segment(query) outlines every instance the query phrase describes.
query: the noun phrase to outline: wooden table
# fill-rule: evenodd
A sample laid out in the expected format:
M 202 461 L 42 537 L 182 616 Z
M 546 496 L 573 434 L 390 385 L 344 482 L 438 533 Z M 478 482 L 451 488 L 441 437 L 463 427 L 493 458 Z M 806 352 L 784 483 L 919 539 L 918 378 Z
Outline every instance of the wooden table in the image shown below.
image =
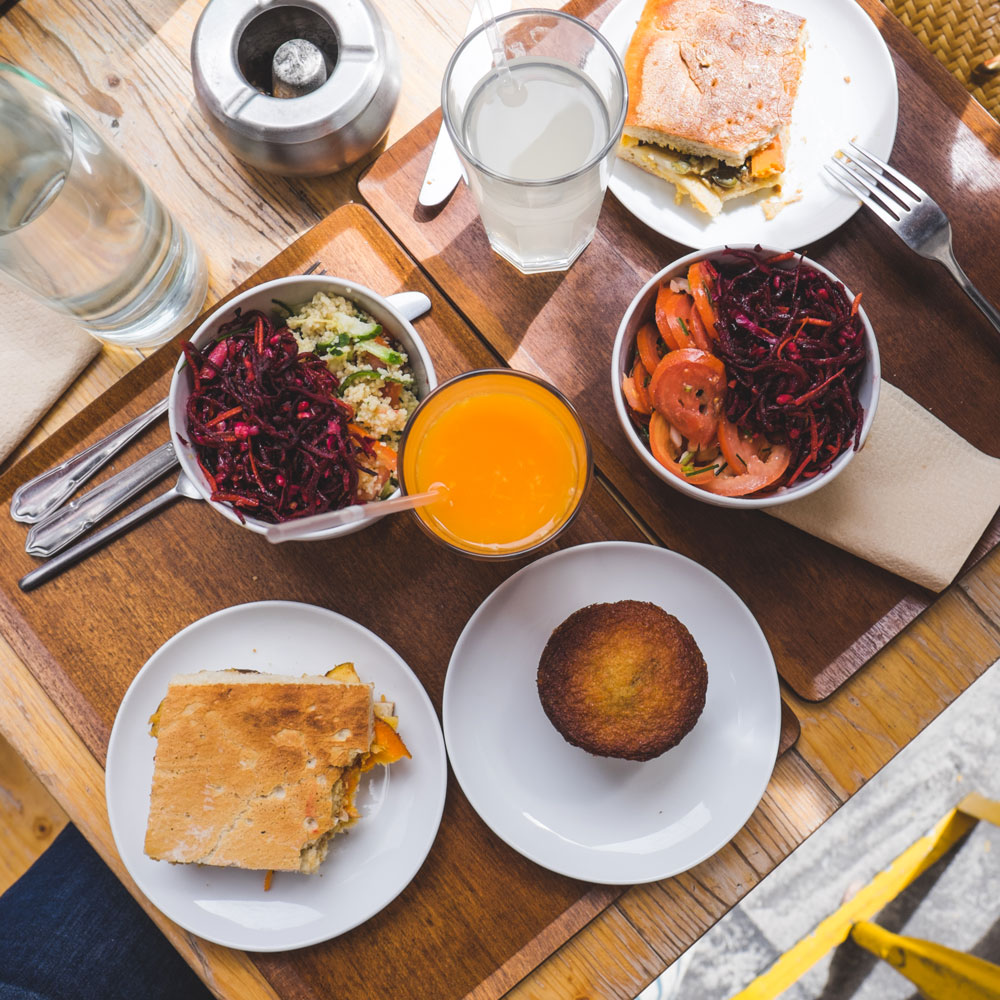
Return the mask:
M 797 744 L 779 759 L 762 803 L 744 829 L 720 853 L 682 876 L 629 890 L 612 902 L 598 894 L 539 932 L 513 959 L 473 989 L 469 995 L 529 997 L 632 996 L 719 918 L 1000 656 L 1000 556 L 994 552 L 935 601 L 930 608 L 827 700 L 810 703 L 783 688 L 783 696 L 802 726 Z M 21 0 L 0 21 L 0 57 L 20 64 L 56 85 L 81 105 L 201 240 L 210 263 L 212 302 L 226 293 L 339 206 L 356 199 L 360 166 L 338 177 L 292 182 L 250 171 L 218 147 L 194 106 L 188 66 L 189 39 L 204 0 L 50 4 L 40 0 Z M 11 609 L 0 601 L 0 729 L 146 908 L 118 861 L 106 819 L 99 738 L 59 710 L 72 700 L 38 682 L 39 664 L 14 651 Z M 953 140 L 950 148 L 932 153 L 949 163 L 956 187 L 970 187 L 964 168 L 1000 151 L 1000 129 L 877 3 L 864 3 L 891 45 L 899 70 L 920 81 L 928 119 L 948 119 Z M 387 141 L 394 144 L 436 107 L 441 67 L 460 37 L 468 11 L 462 0 L 397 0 L 384 7 L 404 52 L 404 93 Z M 245 956 L 193 938 L 151 911 L 175 945 L 220 997 L 302 996 L 278 976 L 267 976 Z M 141 359 L 137 353 L 107 349 L 13 457 L 24 455 L 112 385 Z M 992 246 L 984 243 L 982 255 L 965 254 L 970 275 L 988 291 L 998 260 Z M 886 272 L 894 275 L 914 262 L 886 243 Z M 996 226 L 996 189 L 988 177 L 983 228 Z M 980 322 L 971 306 L 960 314 L 965 324 Z M 874 240 L 883 236 L 873 224 L 864 233 Z M 921 137 L 913 133 L 902 138 L 911 148 Z M 941 294 L 952 294 L 941 276 Z

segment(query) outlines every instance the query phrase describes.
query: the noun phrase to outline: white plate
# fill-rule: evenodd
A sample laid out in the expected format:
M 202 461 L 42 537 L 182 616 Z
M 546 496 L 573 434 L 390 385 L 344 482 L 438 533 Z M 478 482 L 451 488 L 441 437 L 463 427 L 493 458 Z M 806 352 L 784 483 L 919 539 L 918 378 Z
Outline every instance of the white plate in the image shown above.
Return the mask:
M 714 574 L 679 554 L 649 544 L 606 542 L 572 547 L 536 561 L 505 581 L 472 616 L 454 649 L 445 683 L 443 717 L 446 744 L 453 769 L 470 803 L 496 834 L 529 859 L 556 872 L 591 882 L 629 884 L 653 881 L 682 872 L 715 853 L 734 836 L 754 810 L 764 792 L 776 759 L 780 730 L 780 699 L 773 657 L 758 624 L 737 595 Z M 595 757 L 565 742 L 546 717 L 538 699 L 536 677 L 539 658 L 552 630 L 573 612 L 586 605 L 625 599 L 652 601 L 685 623 L 705 657 L 709 675 L 706 706 L 696 726 L 678 746 L 652 761 L 641 763 Z
M 714 220 L 691 206 L 688 198 L 680 206 L 674 203 L 675 186 L 624 161 L 617 159 L 609 188 L 632 214 L 661 234 L 697 250 L 720 244 L 765 242 L 790 249 L 804 247 L 833 231 L 853 215 L 861 204 L 829 178 L 821 167 L 836 150 L 851 140 L 888 160 L 895 137 L 898 107 L 897 83 L 891 55 L 873 22 L 854 0 L 781 0 L 771 5 L 807 18 L 806 57 L 791 126 L 791 141 L 782 195 L 785 200 L 801 191 L 801 200 L 787 205 L 769 222 L 759 203 L 772 194 L 766 190 L 728 204 Z M 602 33 L 623 57 L 645 2 L 641 0 L 622 0 L 601 26 Z
M 369 919 L 398 895 L 416 874 L 434 841 L 443 810 L 447 769 L 443 740 L 435 711 L 419 680 L 394 650 L 368 629 L 328 609 L 292 602 L 275 601 L 234 606 L 198 620 L 167 641 L 138 672 L 121 703 L 111 734 L 106 765 L 106 792 L 111 828 L 120 856 L 136 884 L 163 913 L 193 934 L 225 946 L 261 953 L 304 947 L 336 936 Z M 374 682 L 374 694 L 396 701 L 401 733 L 413 758 L 365 774 L 356 799 L 363 817 L 349 833 L 333 838 L 327 858 L 317 874 L 275 873 L 271 890 L 264 892 L 262 872 L 157 862 L 143 853 L 155 747 L 148 721 L 164 696 L 171 676 L 200 669 L 247 668 L 294 675 L 322 673 L 343 661 L 353 661 L 363 682 Z

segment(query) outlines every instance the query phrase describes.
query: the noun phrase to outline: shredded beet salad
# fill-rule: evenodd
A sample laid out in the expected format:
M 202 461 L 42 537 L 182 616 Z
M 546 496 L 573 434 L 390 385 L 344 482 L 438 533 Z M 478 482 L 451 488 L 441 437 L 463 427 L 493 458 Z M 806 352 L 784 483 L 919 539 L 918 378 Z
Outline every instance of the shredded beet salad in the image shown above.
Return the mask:
M 764 258 L 759 253 L 731 250 L 720 265 L 712 302 L 717 314 L 715 353 L 724 363 L 728 379 L 724 403 L 725 417 L 741 429 L 762 433 L 770 442 L 787 444 L 791 452 L 786 486 L 826 471 L 838 455 L 851 446 L 858 449 L 864 413 L 858 399 L 859 383 L 868 354 L 858 309 L 860 294 L 851 302 L 843 286 L 800 260 L 794 267 L 782 266 L 793 254 Z
M 276 523 L 343 507 L 356 502 L 359 467 L 362 471 L 375 443 L 350 431 L 353 407 L 338 397 L 338 381 L 319 356 L 299 352 L 294 336 L 287 328 L 277 329 L 265 313 L 251 310 L 220 326 L 218 339 L 204 354 L 188 342 L 182 346 L 193 377 L 193 390 L 187 402 L 187 428 L 203 472 L 214 486 L 211 499 L 231 505 L 242 520 L 245 513 L 266 522 Z

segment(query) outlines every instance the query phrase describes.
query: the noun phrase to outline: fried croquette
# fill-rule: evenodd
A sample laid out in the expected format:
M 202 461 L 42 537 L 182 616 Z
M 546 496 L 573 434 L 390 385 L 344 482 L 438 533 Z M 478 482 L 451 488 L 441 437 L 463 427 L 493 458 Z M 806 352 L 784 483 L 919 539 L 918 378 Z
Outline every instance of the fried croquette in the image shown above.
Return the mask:
M 566 741 L 595 755 L 639 761 L 651 760 L 677 745 L 694 727 L 705 705 L 708 677 L 705 661 L 689 630 L 676 618 L 650 602 L 624 600 L 613 603 L 594 604 L 576 611 L 554 630 L 542 652 L 537 677 L 539 696 L 546 715 Z

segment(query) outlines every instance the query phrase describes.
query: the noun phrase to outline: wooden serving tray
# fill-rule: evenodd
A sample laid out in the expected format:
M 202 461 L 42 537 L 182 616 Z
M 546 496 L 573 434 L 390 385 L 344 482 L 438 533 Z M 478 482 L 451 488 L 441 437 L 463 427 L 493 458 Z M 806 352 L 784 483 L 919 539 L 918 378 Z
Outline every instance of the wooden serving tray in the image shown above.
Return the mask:
M 419 675 L 439 712 L 448 657 L 460 632 L 479 604 L 525 560 L 501 563 L 472 561 L 439 548 L 409 517 L 390 518 L 339 541 L 272 547 L 221 518 L 204 503 L 182 501 L 35 591 L 22 594 L 15 583 L 35 562 L 24 553 L 25 526 L 1 517 L 0 629 L 100 762 L 104 764 L 109 733 L 120 701 L 137 670 L 166 639 L 193 621 L 222 608 L 250 601 L 283 599 L 323 605 L 357 620 L 390 643 Z M 399 996 L 421 1000 L 499 996 L 618 896 L 624 889 L 589 885 L 552 874 L 510 849 L 481 822 L 451 777 L 441 829 L 429 857 L 410 886 L 382 912 L 357 929 L 330 942 L 291 953 L 253 957 L 256 964 L 284 998 Z M 496 365 L 496 359 L 364 208 L 347 205 L 259 271 L 248 284 L 306 270 L 312 263 L 388 294 L 409 288 L 425 291 L 432 297 L 432 312 L 416 322 L 442 379 L 471 368 Z M 178 347 L 174 343 L 157 352 L 0 479 L 0 503 L 7 505 L 16 486 L 142 411 L 166 394 Z M 603 539 L 646 540 L 606 488 L 595 483 L 575 523 L 552 549 Z M 126 464 L 165 440 L 168 428 L 161 423 L 118 461 Z M 782 751 L 798 736 L 798 721 L 783 704 Z M 141 808 L 147 790 L 136 789 L 136 807 Z
M 618 325 L 630 301 L 650 275 L 689 250 L 651 231 L 608 194 L 594 241 L 567 273 L 525 277 L 491 251 L 469 192 L 462 183 L 443 208 L 427 213 L 416 202 L 441 117 L 436 112 L 379 158 L 360 181 L 362 197 L 508 364 L 547 377 L 573 400 L 590 432 L 596 463 L 653 537 L 715 571 L 741 595 L 759 620 L 775 655 L 780 675 L 806 700 L 821 700 L 833 692 L 934 600 L 930 592 L 762 513 L 723 510 L 686 498 L 657 479 L 636 456 L 617 422 L 610 387 L 611 352 Z M 838 231 L 805 250 L 856 290 L 860 289 L 879 342 L 883 375 L 984 452 L 998 454 L 1000 361 L 995 332 L 939 265 L 920 259 L 864 209 Z M 994 302 L 1000 301 L 1000 272 L 994 238 L 1000 201 L 1000 162 L 975 126 L 982 109 L 955 117 L 970 100 L 958 83 L 927 64 L 931 57 L 877 0 L 862 0 L 894 53 L 900 92 L 900 116 L 893 163 L 934 195 L 953 222 L 957 249 L 976 285 Z M 579 0 L 563 8 L 599 25 L 618 0 Z M 991 550 L 1000 536 L 996 520 L 969 563 Z

